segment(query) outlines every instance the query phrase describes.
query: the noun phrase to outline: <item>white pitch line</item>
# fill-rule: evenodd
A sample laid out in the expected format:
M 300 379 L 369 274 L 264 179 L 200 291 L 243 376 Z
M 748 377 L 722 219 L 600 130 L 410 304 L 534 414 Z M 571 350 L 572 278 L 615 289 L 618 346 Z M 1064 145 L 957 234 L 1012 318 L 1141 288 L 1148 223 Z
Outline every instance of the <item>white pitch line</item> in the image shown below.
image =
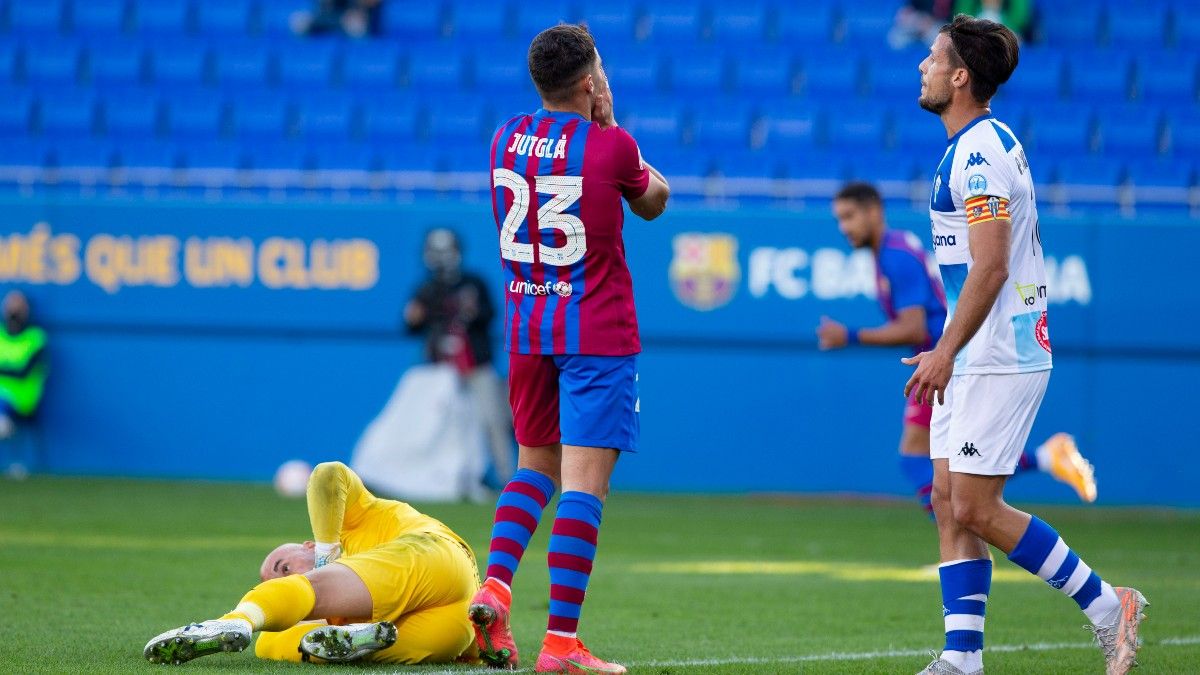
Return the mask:
M 731 665 L 759 665 L 868 660 L 873 659 L 928 656 L 931 650 L 908 649 L 904 650 L 886 650 L 866 652 L 832 652 L 820 654 L 774 657 L 734 657 L 710 659 L 661 660 L 634 662 L 625 665 L 641 668 L 662 667 L 686 668 Z M 1069 649 L 1097 649 L 1096 644 L 1089 642 L 1067 643 L 1037 643 L 1021 645 L 994 645 L 985 647 L 987 652 L 994 653 L 1051 651 Z M 1200 635 L 1159 639 L 1147 642 L 1143 647 L 1200 645 Z M 430 671 L 422 669 L 420 675 L 461 675 L 465 670 L 448 670 Z M 530 673 L 532 669 L 519 669 L 510 673 Z M 398 675 L 414 671 L 396 671 Z

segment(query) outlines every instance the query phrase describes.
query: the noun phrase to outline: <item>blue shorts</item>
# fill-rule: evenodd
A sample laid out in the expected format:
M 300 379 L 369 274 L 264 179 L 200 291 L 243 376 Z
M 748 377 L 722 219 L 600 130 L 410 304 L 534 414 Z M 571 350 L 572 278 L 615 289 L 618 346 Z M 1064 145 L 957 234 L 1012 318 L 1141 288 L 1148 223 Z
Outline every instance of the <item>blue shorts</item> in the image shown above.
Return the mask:
M 512 353 L 510 357 L 509 380 L 509 400 L 512 408 L 517 442 L 529 448 L 560 443 L 577 446 L 607 448 L 628 452 L 636 451 L 640 431 L 637 356 L 547 355 L 526 355 Z

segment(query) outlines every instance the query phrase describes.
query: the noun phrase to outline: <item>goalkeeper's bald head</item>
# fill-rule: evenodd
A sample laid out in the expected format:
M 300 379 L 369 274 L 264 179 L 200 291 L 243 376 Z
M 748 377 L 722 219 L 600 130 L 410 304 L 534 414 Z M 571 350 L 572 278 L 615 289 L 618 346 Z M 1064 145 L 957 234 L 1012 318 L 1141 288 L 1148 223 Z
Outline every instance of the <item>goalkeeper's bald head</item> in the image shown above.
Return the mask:
M 315 568 L 315 544 L 311 540 L 303 543 L 285 543 L 272 550 L 265 558 L 260 568 L 260 578 L 264 581 L 294 574 L 304 574 Z

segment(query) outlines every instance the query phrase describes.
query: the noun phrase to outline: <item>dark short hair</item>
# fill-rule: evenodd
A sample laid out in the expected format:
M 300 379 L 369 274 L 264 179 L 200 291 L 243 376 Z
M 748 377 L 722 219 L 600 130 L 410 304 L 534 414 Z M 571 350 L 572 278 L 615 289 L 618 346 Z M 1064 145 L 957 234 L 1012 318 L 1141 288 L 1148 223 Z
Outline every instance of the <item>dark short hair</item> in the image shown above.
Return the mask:
M 882 199 L 878 190 L 872 184 L 865 182 L 857 181 L 845 184 L 835 195 L 835 200 L 849 200 L 854 202 L 861 206 L 875 205 L 882 206 Z
M 540 32 L 533 40 L 528 50 L 528 67 L 535 86 L 543 98 L 550 101 L 562 101 L 569 98 L 571 88 L 577 80 L 594 67 L 596 60 L 596 49 L 594 41 L 585 25 L 560 24 Z
M 980 104 L 990 100 L 1000 85 L 1008 81 L 1018 64 L 1019 56 L 1019 42 L 1017 36 L 1005 25 L 986 19 L 979 19 L 959 13 L 952 21 L 941 28 L 940 32 L 948 36 L 953 46 L 953 58 L 971 73 L 971 94 Z

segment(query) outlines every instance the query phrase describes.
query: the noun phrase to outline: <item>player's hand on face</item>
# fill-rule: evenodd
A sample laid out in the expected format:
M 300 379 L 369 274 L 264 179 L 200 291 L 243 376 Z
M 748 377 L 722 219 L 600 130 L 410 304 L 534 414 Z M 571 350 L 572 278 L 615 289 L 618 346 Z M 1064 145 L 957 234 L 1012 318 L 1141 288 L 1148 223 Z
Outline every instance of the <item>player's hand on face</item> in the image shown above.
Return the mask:
M 913 357 L 901 359 L 907 365 L 915 365 L 916 369 L 905 386 L 904 393 L 907 398 L 932 405 L 936 397 L 937 404 L 944 404 L 944 394 L 953 373 L 954 361 L 953 356 L 935 348 L 934 351 L 922 352 Z
M 848 342 L 848 330 L 845 325 L 826 316 L 822 316 L 817 330 L 818 344 L 819 349 L 824 350 L 829 350 L 841 348 L 846 346 Z
M 595 80 L 594 98 L 591 117 L 592 121 L 596 123 L 602 128 L 606 128 L 616 126 L 613 105 L 612 91 L 605 73 L 601 70 L 600 77 Z

